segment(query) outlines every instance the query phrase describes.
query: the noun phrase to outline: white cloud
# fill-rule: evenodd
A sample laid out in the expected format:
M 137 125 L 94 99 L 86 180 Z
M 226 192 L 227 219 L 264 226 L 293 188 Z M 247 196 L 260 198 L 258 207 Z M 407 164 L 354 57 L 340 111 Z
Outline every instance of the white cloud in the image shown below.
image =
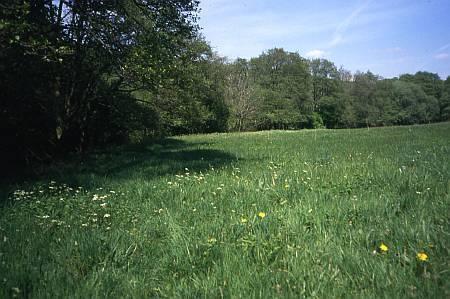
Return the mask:
M 436 59 L 441 60 L 448 59 L 450 56 L 448 53 L 441 53 L 437 54 L 433 57 Z
M 435 51 L 437 52 L 447 50 L 445 49 L 450 48 L 450 43 L 449 43 L 445 45 L 444 45 Z
M 345 40 L 344 36 L 347 31 L 349 28 L 355 21 L 364 10 L 370 5 L 373 0 L 366 0 L 363 4 L 359 6 L 351 12 L 351 14 L 345 18 L 342 22 L 338 24 L 333 35 L 332 39 L 329 44 L 329 47 L 333 47 L 338 45 L 344 41 Z
M 321 50 L 315 49 L 317 50 L 313 50 L 306 53 L 306 57 L 314 59 L 321 58 L 323 58 L 325 56 L 325 52 Z

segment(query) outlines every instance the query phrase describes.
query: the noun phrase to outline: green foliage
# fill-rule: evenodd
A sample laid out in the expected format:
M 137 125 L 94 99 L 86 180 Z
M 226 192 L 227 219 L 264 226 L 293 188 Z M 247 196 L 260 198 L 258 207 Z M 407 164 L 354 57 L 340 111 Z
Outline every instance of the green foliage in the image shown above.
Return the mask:
M 338 79 L 339 75 L 336 66 L 332 62 L 325 59 L 315 59 L 310 62 L 310 70 L 312 78 L 312 86 L 313 106 L 314 110 L 318 110 L 319 103 L 322 97 L 327 96 L 332 96 L 336 94 L 339 90 L 339 85 L 340 81 Z
M 82 152 L 95 145 L 101 144 L 108 140 L 127 139 L 127 134 L 139 127 L 147 129 L 149 122 L 137 120 L 145 113 L 155 111 L 154 107 L 141 107 L 133 102 L 130 92 L 141 88 L 155 94 L 165 80 L 172 78 L 176 59 L 186 52 L 188 42 L 197 35 L 196 18 L 198 1 L 145 1 L 137 0 L 115 1 L 44 1 L 10 1 L 2 6 L 0 17 L 1 30 L 0 37 L 0 74 L 2 104 L 1 115 L 1 127 L 6 156 L 1 158 L 16 164 L 37 160 L 48 160 L 60 154 L 75 151 Z
M 447 78 L 444 83 L 443 92 L 441 98 L 439 102 L 440 110 L 440 120 L 445 121 L 446 121 L 450 120 L 450 77 L 447 77 Z
M 426 95 L 419 85 L 400 81 L 393 82 L 394 92 L 394 100 L 400 110 L 397 117 L 397 124 L 408 124 L 430 122 L 435 119 L 436 119 L 439 113 L 439 108 L 437 100 L 434 97 Z
M 305 114 L 309 114 L 311 105 L 310 96 L 310 76 L 307 63 L 298 53 L 293 53 L 287 52 L 282 49 L 275 48 L 267 51 L 256 58 L 251 59 L 250 64 L 251 71 L 258 88 L 261 99 L 261 103 L 258 110 L 259 119 L 257 121 L 257 128 L 262 129 L 288 129 L 301 128 L 304 124 L 306 120 Z
M 315 130 L 195 135 L 166 139 L 158 142 L 112 148 L 50 167 L 40 179 L 0 187 L 3 201 L 0 210 L 0 297 L 68 297 L 83 298 L 150 297 L 191 298 L 195 297 L 332 298 L 350 297 L 365 298 L 446 298 L 448 293 L 449 246 L 448 221 L 450 166 L 449 123 L 433 125 L 345 130 Z M 427 261 L 418 260 L 417 254 L 425 252 L 428 257 Z M 387 247 L 387 252 L 380 249 L 381 243 Z

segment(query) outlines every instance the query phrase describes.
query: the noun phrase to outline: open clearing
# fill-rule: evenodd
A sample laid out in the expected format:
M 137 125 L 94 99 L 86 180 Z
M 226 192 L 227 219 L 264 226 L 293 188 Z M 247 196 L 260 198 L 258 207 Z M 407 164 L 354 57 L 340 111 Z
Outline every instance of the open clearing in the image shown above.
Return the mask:
M 308 130 L 291 132 L 277 131 L 187 136 L 167 139 L 161 142 L 122 147 L 92 154 L 82 163 L 75 160 L 49 169 L 45 178 L 2 188 L 3 202 L 0 209 L 0 297 L 21 296 L 58 298 L 63 297 L 89 298 L 96 297 L 251 297 L 311 297 L 330 298 L 341 297 L 380 298 L 407 297 L 448 298 L 450 294 L 449 234 L 450 122 L 436 125 L 350 130 Z

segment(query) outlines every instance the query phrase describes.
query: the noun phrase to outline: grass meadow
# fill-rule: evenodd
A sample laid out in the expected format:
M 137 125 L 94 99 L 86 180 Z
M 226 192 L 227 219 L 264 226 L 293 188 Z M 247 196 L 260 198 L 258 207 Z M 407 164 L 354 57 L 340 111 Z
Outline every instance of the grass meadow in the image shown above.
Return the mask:
M 450 298 L 450 292 L 450 197 L 450 122 L 434 125 L 343 130 L 274 131 L 184 136 L 93 152 L 82 160 L 77 158 L 49 167 L 39 179 L 3 184 L 0 191 L 0 297 L 70 298 L 117 298 L 166 297 L 189 298 L 349 298 Z

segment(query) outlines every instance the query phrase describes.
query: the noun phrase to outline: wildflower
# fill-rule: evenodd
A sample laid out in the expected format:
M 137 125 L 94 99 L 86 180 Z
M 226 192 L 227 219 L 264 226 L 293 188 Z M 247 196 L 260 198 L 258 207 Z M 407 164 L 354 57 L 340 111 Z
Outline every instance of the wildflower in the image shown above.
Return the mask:
M 14 287 L 10 289 L 15 293 L 18 294 L 22 291 L 17 287 Z
M 424 252 L 420 252 L 418 253 L 417 254 L 417 259 L 424 262 L 428 260 L 428 255 Z
M 241 223 L 247 223 L 248 220 L 246 218 L 242 217 L 241 219 Z
M 107 206 L 107 203 L 104 203 L 100 204 L 101 207 L 104 208 Z
M 261 211 L 261 212 L 258 213 L 258 218 L 259 216 L 262 220 L 265 216 L 266 218 L 266 213 Z
M 381 243 L 379 247 L 379 249 L 382 253 L 386 253 L 388 250 L 389 249 L 388 246 L 383 243 Z
M 108 218 L 112 215 L 108 214 L 104 214 L 103 218 L 104 216 L 104 218 Z

